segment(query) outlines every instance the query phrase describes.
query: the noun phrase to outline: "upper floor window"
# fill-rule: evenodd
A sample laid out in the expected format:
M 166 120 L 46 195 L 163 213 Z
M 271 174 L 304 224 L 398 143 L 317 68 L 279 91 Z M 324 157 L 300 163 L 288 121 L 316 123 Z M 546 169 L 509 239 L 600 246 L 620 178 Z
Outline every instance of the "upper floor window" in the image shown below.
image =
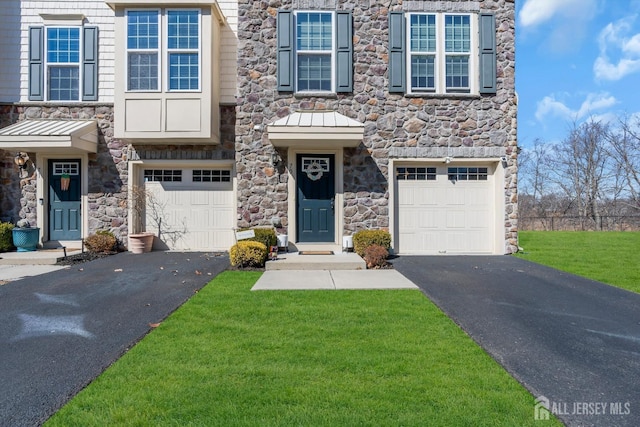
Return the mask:
M 390 92 L 397 92 L 419 94 L 463 94 L 496 93 L 496 76 L 495 17 L 490 14 L 479 14 L 415 13 L 391 12 L 389 32 L 389 76 Z
M 67 28 L 63 27 L 48 27 L 46 30 L 46 45 L 47 49 L 46 58 L 48 82 L 47 86 L 48 92 L 47 99 L 51 101 L 79 101 L 80 65 L 80 28 L 76 27 Z
M 279 10 L 278 15 L 278 71 L 278 90 L 302 93 L 318 93 L 352 92 L 353 84 L 353 37 L 351 12 L 347 11 L 301 11 Z
M 128 11 L 127 16 L 127 55 L 128 67 L 127 72 L 128 90 L 137 91 L 153 91 L 158 90 L 159 66 L 159 11 Z
M 97 41 L 98 29 L 94 27 L 72 26 L 52 26 L 34 27 L 29 28 L 29 76 L 28 99 L 34 101 L 97 101 L 98 76 L 97 63 Z
M 471 75 L 474 74 L 475 62 L 472 56 L 471 15 L 417 14 L 410 14 L 408 35 L 409 57 L 410 92 L 461 93 L 470 93 L 472 89 L 472 82 Z
M 333 14 L 329 12 L 297 12 L 296 17 L 296 75 L 297 91 L 333 91 Z
M 408 42 L 409 50 L 409 65 L 411 80 L 410 92 L 456 92 L 469 93 L 471 89 L 471 82 L 470 75 L 474 63 L 471 56 L 471 15 L 455 15 L 411 14 L 410 19 L 409 38 Z
M 196 91 L 200 89 L 200 10 L 189 10 L 167 9 L 163 14 L 161 10 L 127 10 L 127 88 L 131 91 L 159 91 L 163 83 L 168 91 Z M 166 76 L 161 84 L 161 75 Z

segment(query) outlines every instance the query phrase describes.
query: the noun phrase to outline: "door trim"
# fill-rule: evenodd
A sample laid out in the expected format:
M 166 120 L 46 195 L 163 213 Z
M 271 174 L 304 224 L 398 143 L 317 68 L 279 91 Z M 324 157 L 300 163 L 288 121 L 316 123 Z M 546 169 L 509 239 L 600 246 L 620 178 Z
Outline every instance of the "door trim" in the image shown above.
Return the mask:
M 334 242 L 318 242 L 318 245 L 341 245 L 344 226 L 344 181 L 343 177 L 344 169 L 343 164 L 344 160 L 343 155 L 343 149 L 339 148 L 324 150 L 319 150 L 307 149 L 299 147 L 290 147 L 287 151 L 288 191 L 288 233 L 290 241 L 295 244 L 298 243 L 297 236 L 297 154 L 333 154 L 335 165 L 334 183 L 335 197 L 334 226 Z
M 37 201 L 36 205 L 37 225 L 40 229 L 41 237 L 40 235 L 41 243 L 49 241 L 49 216 L 48 212 L 49 200 L 49 160 L 69 159 L 71 158 L 80 160 L 81 180 L 81 239 L 88 237 L 88 225 L 89 221 L 88 208 L 88 153 L 83 152 L 47 153 L 42 153 L 38 152 L 36 155 L 36 195 Z

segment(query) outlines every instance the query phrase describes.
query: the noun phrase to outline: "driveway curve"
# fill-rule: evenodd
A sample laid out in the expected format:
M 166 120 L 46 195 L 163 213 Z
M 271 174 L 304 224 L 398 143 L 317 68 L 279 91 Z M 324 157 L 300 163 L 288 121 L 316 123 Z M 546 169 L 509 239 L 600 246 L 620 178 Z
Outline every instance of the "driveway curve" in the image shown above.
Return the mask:
M 14 427 L 40 425 L 144 336 L 154 327 L 228 266 L 229 260 L 226 254 L 163 252 L 153 252 L 137 255 L 123 253 L 45 274 L 11 282 L 0 287 L 0 425 Z
M 567 426 L 640 426 L 640 295 L 509 256 L 402 256 L 393 261 L 394 267 L 421 288 L 423 292 L 538 399 L 539 403 L 549 407 Z M 532 419 L 534 415 L 534 406 L 532 402 Z

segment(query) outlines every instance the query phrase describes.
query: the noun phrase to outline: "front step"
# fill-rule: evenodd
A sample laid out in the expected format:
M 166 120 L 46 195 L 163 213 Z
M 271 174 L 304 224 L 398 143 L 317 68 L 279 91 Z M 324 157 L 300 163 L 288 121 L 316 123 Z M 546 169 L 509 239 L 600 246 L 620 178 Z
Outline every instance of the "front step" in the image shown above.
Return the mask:
M 292 253 L 279 253 L 277 260 L 268 260 L 265 265 L 265 270 L 269 271 L 274 270 L 366 270 L 366 263 L 360 256 L 354 253 L 348 253 L 344 252 L 333 255 L 301 255 L 297 252 Z
M 81 253 L 83 252 L 79 249 L 72 248 L 68 249 L 59 248 L 61 249 L 39 249 L 35 251 L 19 252 L 10 252 L 0 253 L 0 265 L 54 265 L 65 258 L 65 252 L 67 257 L 69 256 Z

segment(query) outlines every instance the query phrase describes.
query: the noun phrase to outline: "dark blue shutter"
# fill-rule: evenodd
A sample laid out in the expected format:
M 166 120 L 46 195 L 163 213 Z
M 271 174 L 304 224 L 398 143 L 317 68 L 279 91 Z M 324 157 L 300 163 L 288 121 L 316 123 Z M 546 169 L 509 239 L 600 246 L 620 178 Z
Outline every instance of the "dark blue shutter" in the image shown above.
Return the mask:
M 352 16 L 350 11 L 336 11 L 336 92 L 353 92 L 353 31 Z
M 405 46 L 406 42 L 405 33 L 405 16 L 403 12 L 390 12 L 389 17 L 389 93 L 404 93 L 406 90 L 406 73 Z
M 277 85 L 278 91 L 290 92 L 294 91 L 294 45 L 295 41 L 294 32 L 294 19 L 293 12 L 289 10 L 279 10 L 277 16 Z
M 479 33 L 480 53 L 479 51 L 480 85 L 479 92 L 482 94 L 495 94 L 497 89 L 496 74 L 496 33 L 495 16 L 492 14 L 480 14 Z
M 83 79 L 82 101 L 98 101 L 98 27 L 83 27 L 83 60 L 82 64 L 83 70 L 82 74 L 84 81 Z
M 29 52 L 28 56 L 29 64 L 28 87 L 28 99 L 32 101 L 44 101 L 44 57 L 44 27 L 29 27 Z

